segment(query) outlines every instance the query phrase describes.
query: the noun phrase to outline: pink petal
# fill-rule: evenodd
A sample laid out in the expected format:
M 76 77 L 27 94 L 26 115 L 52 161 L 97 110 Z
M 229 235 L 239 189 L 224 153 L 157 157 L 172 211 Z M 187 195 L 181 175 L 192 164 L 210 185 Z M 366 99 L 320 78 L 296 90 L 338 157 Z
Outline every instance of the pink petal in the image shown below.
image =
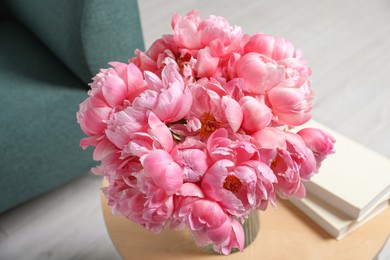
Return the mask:
M 243 112 L 240 106 L 236 100 L 227 96 L 223 96 L 222 99 L 222 104 L 225 114 L 227 120 L 229 124 L 233 131 L 233 132 L 237 132 L 241 126 L 243 119 Z
M 212 57 L 207 49 L 202 49 L 198 52 L 197 61 L 195 67 L 197 71 L 197 75 L 199 78 L 206 77 L 211 77 L 215 72 L 218 66 L 219 62 L 219 58 L 217 57 Z
M 249 133 L 251 133 L 261 129 L 269 125 L 272 118 L 272 114 L 270 109 L 263 103 L 250 96 L 246 96 L 239 100 L 243 113 L 243 117 L 242 128 Z
M 161 79 L 155 74 L 149 71 L 146 71 L 144 72 L 145 80 L 149 89 L 159 92 L 163 87 L 163 84 Z
M 103 132 L 107 126 L 107 124 L 103 121 L 108 119 L 112 109 L 111 107 L 99 107 L 95 108 L 91 107 L 91 108 L 87 107 L 87 104 L 83 102 L 80 106 L 80 112 L 77 113 L 77 120 L 80 125 L 81 129 L 88 135 L 93 135 L 98 134 Z M 88 100 L 84 101 L 88 103 Z M 84 106 L 86 107 L 81 107 Z
M 107 75 L 103 86 L 102 88 L 103 94 L 108 103 L 112 106 L 117 106 L 122 104 L 127 95 L 127 88 L 124 81 L 122 79 L 115 75 Z
M 237 75 L 243 79 L 248 86 L 246 90 L 253 94 L 265 94 L 266 91 L 278 85 L 284 78 L 284 68 L 277 65 L 276 62 L 268 58 L 261 54 L 256 53 L 248 53 L 241 57 L 236 66 Z
M 210 227 L 207 231 L 207 233 L 209 237 L 213 242 L 214 244 L 218 244 L 223 242 L 229 239 L 231 232 L 232 226 L 231 228 L 231 223 L 229 218 L 226 218 L 226 220 L 222 225 L 215 227 Z
M 285 140 L 286 142 L 285 136 L 283 133 L 283 131 L 277 128 L 265 127 L 267 128 L 262 129 L 258 131 L 251 135 L 259 148 L 268 149 L 274 149 L 276 148 L 281 149 L 285 149 L 286 145 Z
M 102 141 L 100 141 L 97 145 L 93 153 L 93 158 L 95 161 L 99 161 L 102 160 L 108 156 L 108 155 L 117 151 L 117 149 L 110 141 L 106 140 Z
M 127 76 L 128 74 L 127 80 L 129 94 L 130 93 L 136 92 L 136 90 L 142 88 L 144 81 L 142 73 L 138 67 L 131 63 L 127 66 Z
M 183 175 L 181 167 L 174 162 L 172 158 L 168 153 L 163 150 L 153 150 L 152 152 L 140 160 L 144 168 L 145 173 L 152 178 L 155 184 L 169 195 L 172 195 L 178 191 L 183 183 Z
M 217 227 L 221 225 L 226 221 L 227 217 L 226 213 L 224 212 L 220 206 L 216 202 L 204 199 L 202 199 L 194 202 L 193 207 L 192 217 L 198 219 L 200 222 L 207 223 L 207 226 L 212 227 Z
M 190 110 L 192 106 L 193 99 L 191 90 L 189 88 L 185 88 L 185 89 L 182 95 L 181 100 L 178 104 L 178 105 L 180 109 L 177 113 L 177 114 L 172 117 L 171 121 L 175 122 L 186 117 Z
M 177 164 L 175 162 L 171 162 L 170 164 L 166 166 L 165 175 L 165 183 L 163 184 L 165 189 L 168 195 L 172 195 L 178 191 L 183 183 L 183 171 L 181 167 Z
M 299 186 L 295 193 L 294 192 L 294 197 L 298 199 L 303 199 L 306 195 L 306 190 L 304 185 L 301 182 L 298 184 Z
M 302 180 L 308 180 L 312 177 L 316 170 L 317 165 L 314 154 L 313 153 L 310 149 L 307 149 L 306 157 L 302 163 L 301 162 L 300 172 L 300 176 Z
M 245 241 L 245 236 L 244 231 L 242 225 L 238 221 L 233 218 L 231 218 L 231 224 L 232 230 L 231 239 L 231 243 L 238 246 L 237 248 L 241 251 L 244 249 Z
M 188 196 L 195 197 L 204 198 L 204 195 L 202 191 L 199 186 L 193 183 L 184 183 L 181 187 L 177 194 L 181 196 Z
M 292 57 L 294 53 L 294 48 L 291 42 L 286 41 L 282 38 L 280 38 L 270 35 L 260 33 L 256 33 L 258 34 L 253 35 L 248 42 L 245 47 L 245 52 L 255 52 L 260 53 L 269 57 L 275 60 L 278 60 L 289 57 Z
M 166 125 L 161 122 L 161 121 L 154 113 L 150 112 L 149 115 L 148 121 L 150 128 L 148 132 L 154 138 L 159 142 L 165 151 L 171 151 L 173 146 L 173 140 L 172 135 L 170 131 Z
M 300 89 L 292 88 L 282 88 L 274 88 L 268 92 L 268 97 L 272 107 L 273 113 L 278 117 L 279 123 L 285 124 L 293 126 L 297 126 L 302 124 L 308 121 L 312 117 L 309 113 L 311 107 L 311 103 L 306 98 L 305 94 L 300 91 Z

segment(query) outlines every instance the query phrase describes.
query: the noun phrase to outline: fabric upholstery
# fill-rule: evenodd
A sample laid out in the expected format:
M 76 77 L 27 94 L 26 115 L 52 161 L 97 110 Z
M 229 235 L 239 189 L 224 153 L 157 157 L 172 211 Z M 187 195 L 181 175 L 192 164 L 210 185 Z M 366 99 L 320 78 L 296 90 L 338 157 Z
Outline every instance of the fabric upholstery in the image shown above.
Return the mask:
M 107 61 L 127 61 L 136 48 L 143 49 L 143 42 L 137 4 L 137 0 L 117 0 L 113 1 L 95 0 L 1 0 L 0 6 L 0 213 L 5 211 L 58 186 L 77 176 L 87 173 L 94 163 L 92 159 L 92 150 L 83 151 L 79 146 L 79 141 L 84 136 L 76 120 L 76 114 L 80 104 L 87 96 L 88 84 L 100 68 L 108 67 Z
M 0 180 L 0 212 L 51 189 L 67 181 L 76 176 L 87 173 L 93 164 L 90 151 L 83 151 L 79 146 L 79 140 L 83 135 L 76 121 L 75 114 L 78 109 L 78 105 L 86 96 L 85 85 L 53 55 L 31 33 L 15 22 L 5 21 L 0 23 L 0 83 L 0 107 L 1 115 L 0 134 L 0 163 L 1 167 Z
M 107 63 L 114 60 L 119 61 L 127 61 L 129 57 L 134 56 L 134 49 L 138 48 L 143 49 L 143 41 L 137 2 L 136 0 L 117 0 L 113 1 L 99 0 L 17 0 L 3 0 L 10 13 L 26 27 L 30 30 L 65 64 L 81 79 L 86 83 L 90 82 L 91 76 L 96 74 L 100 68 L 108 67 Z

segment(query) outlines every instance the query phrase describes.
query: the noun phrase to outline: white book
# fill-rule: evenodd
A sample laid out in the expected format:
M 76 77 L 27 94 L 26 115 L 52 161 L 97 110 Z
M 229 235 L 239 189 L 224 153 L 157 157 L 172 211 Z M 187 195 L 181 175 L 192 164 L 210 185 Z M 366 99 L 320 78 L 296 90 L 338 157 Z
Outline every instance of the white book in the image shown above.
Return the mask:
M 388 207 L 389 203 L 389 197 L 387 196 L 381 200 L 377 204 L 372 211 L 359 221 L 350 218 L 344 214 L 323 201 L 322 200 L 308 194 L 304 199 L 300 200 L 293 198 L 290 199 L 290 202 L 296 206 L 300 210 L 321 227 L 328 233 L 333 237 L 339 240 L 343 238 L 350 233 L 383 211 Z
M 338 133 L 315 122 L 311 122 L 302 127 L 316 127 L 322 129 L 330 134 L 336 139 L 335 148 L 336 153 L 328 156 L 323 162 L 318 174 L 314 175 L 310 181 L 304 183 L 308 193 L 315 194 L 316 197 L 320 198 L 347 215 L 351 218 L 358 220 L 364 219 L 373 209 L 383 197 L 390 193 L 390 160 L 382 155 L 367 148 Z

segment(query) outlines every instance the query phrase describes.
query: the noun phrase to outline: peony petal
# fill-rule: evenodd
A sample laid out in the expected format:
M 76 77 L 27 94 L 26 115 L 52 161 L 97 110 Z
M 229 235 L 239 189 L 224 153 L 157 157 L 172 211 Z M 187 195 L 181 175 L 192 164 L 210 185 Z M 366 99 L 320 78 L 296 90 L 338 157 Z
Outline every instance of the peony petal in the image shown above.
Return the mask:
M 128 75 L 127 79 L 128 89 L 129 93 L 133 93 L 143 87 L 144 81 L 142 73 L 138 67 L 131 63 L 127 66 L 127 75 Z
M 108 156 L 108 155 L 113 153 L 118 152 L 118 150 L 111 142 L 106 139 L 107 140 L 100 141 L 97 145 L 93 153 L 93 159 L 96 161 L 102 160 Z
M 207 233 L 209 237 L 213 242 L 214 244 L 218 244 L 223 242 L 229 239 L 231 232 L 232 226 L 231 228 L 231 223 L 229 218 L 226 218 L 226 221 L 219 226 L 215 227 L 211 227 L 207 229 Z
M 227 96 L 223 96 L 222 99 L 222 104 L 225 115 L 228 122 L 233 131 L 233 132 L 237 132 L 241 126 L 243 119 L 243 112 L 240 106 L 236 100 Z
M 286 148 L 286 140 L 282 130 L 281 130 L 277 128 L 267 127 L 258 131 L 253 134 L 252 135 L 253 138 L 257 147 L 264 149 L 273 149 L 277 148 L 282 150 Z
M 149 71 L 145 71 L 144 74 L 145 80 L 147 84 L 148 88 L 148 89 L 153 90 L 159 92 L 163 87 L 162 80 L 155 74 Z
M 104 84 L 102 88 L 102 91 L 105 98 L 110 105 L 114 107 L 122 104 L 127 95 L 127 88 L 124 81 L 116 75 L 115 75 L 110 74 L 106 76 Z
M 233 218 L 231 218 L 231 224 L 232 230 L 231 239 L 231 243 L 238 246 L 237 248 L 241 251 L 243 251 L 245 243 L 245 236 L 243 228 L 241 223 L 240 223 L 236 220 Z
M 270 102 L 273 112 L 278 118 L 279 123 L 288 125 L 293 126 L 298 126 L 305 123 L 311 118 L 310 111 L 312 106 L 310 102 L 305 95 L 300 89 L 292 88 L 286 88 L 282 87 L 280 88 L 275 88 L 271 89 L 268 93 L 268 98 Z
M 204 198 L 204 196 L 203 192 L 199 186 L 193 183 L 184 183 L 181 187 L 177 194 L 178 195 L 187 197 L 188 196 L 195 197 Z
M 197 62 L 195 66 L 196 71 L 197 69 L 197 74 L 198 78 L 206 77 L 210 77 L 214 74 L 217 69 L 219 62 L 219 58 L 217 57 L 212 57 L 207 49 L 202 49 L 198 51 Z
M 244 80 L 247 85 L 247 91 L 253 94 L 264 94 L 270 89 L 280 84 L 284 78 L 285 71 L 283 67 L 278 65 L 275 61 L 261 54 L 252 52 L 248 53 L 241 57 L 236 66 L 237 75 Z
M 242 127 L 246 132 L 251 133 L 259 130 L 266 127 L 270 124 L 272 118 L 272 114 L 270 109 L 265 104 L 250 96 L 246 96 L 239 100 L 243 113 L 243 118 Z
M 149 114 L 148 121 L 150 128 L 148 131 L 151 136 L 160 144 L 165 151 L 171 151 L 173 146 L 173 140 L 172 135 L 170 131 L 166 125 L 161 122 L 161 121 L 154 113 L 150 112 Z
M 170 164 L 166 166 L 165 173 L 165 183 L 163 184 L 165 190 L 168 195 L 172 195 L 178 191 L 182 185 L 183 183 L 183 171 L 181 167 L 176 163 L 175 162 L 171 162 Z

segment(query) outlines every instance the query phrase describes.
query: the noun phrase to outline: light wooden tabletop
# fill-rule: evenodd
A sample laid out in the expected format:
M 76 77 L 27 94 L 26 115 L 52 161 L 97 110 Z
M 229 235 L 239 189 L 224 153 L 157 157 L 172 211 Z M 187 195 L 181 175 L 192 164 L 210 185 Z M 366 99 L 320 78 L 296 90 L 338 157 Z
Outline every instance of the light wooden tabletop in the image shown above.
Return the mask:
M 273 1 L 257 0 L 185 0 L 149 0 L 139 2 L 146 47 L 163 34 L 170 33 L 170 18 L 174 11 L 182 15 L 192 9 L 199 9 L 202 17 L 212 14 L 224 16 L 230 23 L 241 26 L 244 32 L 251 34 L 260 31 L 286 38 L 303 51 L 304 55 L 313 71 L 312 84 L 315 94 L 313 116 L 315 120 L 368 147 L 390 158 L 390 140 L 389 136 L 390 122 L 390 1 L 386 0 L 307 1 L 303 0 L 292 1 L 284 0 Z M 226 259 L 316 259 L 372 259 L 390 231 L 390 210 L 388 209 L 341 241 L 335 241 L 320 229 L 304 215 L 287 202 L 279 201 L 277 210 L 270 209 L 261 214 L 261 229 L 258 239 L 242 254 L 233 254 Z M 103 201 L 103 208 L 107 226 L 113 241 L 119 252 L 127 259 L 209 259 L 208 255 L 196 249 L 190 240 L 178 238 L 170 233 L 155 236 L 120 217 L 113 217 Z M 149 239 L 149 244 L 144 243 L 142 239 Z
M 115 246 L 124 259 L 133 260 L 148 260 L 219 259 L 243 260 L 266 259 L 351 259 L 372 259 L 384 243 L 390 229 L 390 208 L 389 208 L 361 227 L 338 242 L 331 237 L 315 224 L 306 216 L 298 210 L 289 202 L 279 200 L 277 209 L 270 208 L 260 214 L 260 231 L 255 241 L 242 252 L 233 253 L 228 256 L 214 255 L 200 249 L 186 232 L 179 232 L 166 230 L 159 234 L 154 234 L 121 216 L 112 216 L 111 209 L 106 203 L 104 196 L 102 196 L 102 205 L 104 217 L 108 232 Z

